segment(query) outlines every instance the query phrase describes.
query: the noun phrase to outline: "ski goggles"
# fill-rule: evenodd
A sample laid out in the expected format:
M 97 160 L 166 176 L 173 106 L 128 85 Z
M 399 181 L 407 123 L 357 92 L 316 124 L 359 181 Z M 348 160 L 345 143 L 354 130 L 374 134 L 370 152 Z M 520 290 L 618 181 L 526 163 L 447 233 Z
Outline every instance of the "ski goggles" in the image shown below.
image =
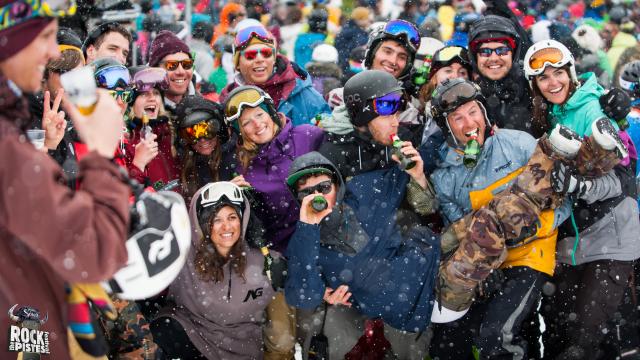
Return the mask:
M 117 100 L 118 99 L 125 103 L 130 103 L 132 99 L 132 91 L 130 90 L 108 90 L 109 95 L 113 97 L 113 98 Z
M 434 66 L 447 66 L 453 62 L 457 61 L 465 65 L 469 63 L 468 53 L 466 49 L 462 47 L 458 46 L 448 46 L 439 50 L 433 55 L 432 62 Z
M 180 129 L 180 133 L 181 137 L 189 142 L 194 143 L 201 139 L 212 139 L 217 135 L 221 127 L 219 121 L 213 117 L 213 115 L 204 111 L 195 111 L 188 115 L 187 115 L 184 121 L 185 123 L 194 124 Z
M 263 42 L 270 44 L 275 45 L 273 37 L 264 27 L 260 26 L 249 26 L 239 31 L 235 36 L 234 45 L 236 49 L 243 48 L 247 46 L 252 38 L 256 38 Z
M 257 55 L 259 54 L 264 58 L 271 58 L 275 52 L 273 47 L 263 47 L 262 48 L 256 49 L 241 50 L 240 55 L 244 57 L 247 60 L 252 60 L 256 59 Z
M 119 87 L 125 88 L 129 86 L 130 80 L 131 82 L 130 74 L 127 68 L 123 66 L 111 66 L 102 69 L 95 73 L 94 77 L 99 87 L 109 89 L 113 89 Z
M 332 189 L 332 184 L 333 184 L 331 180 L 327 180 L 319 183 L 313 186 L 302 189 L 297 191 L 296 195 L 297 199 L 301 202 L 305 197 L 318 192 L 326 195 L 330 193 Z
M 227 122 L 231 122 L 237 120 L 240 116 L 242 112 L 242 108 L 247 107 L 256 107 L 264 102 L 265 98 L 262 93 L 257 90 L 253 88 L 248 88 L 235 94 L 229 99 L 227 100 L 224 111 Z
M 397 92 L 396 93 L 392 93 L 376 98 L 372 100 L 374 112 L 379 115 L 382 116 L 392 115 L 398 112 L 403 104 L 403 98 L 401 93 Z
M 133 85 L 138 93 L 150 91 L 156 87 L 162 90 L 167 90 L 169 87 L 169 81 L 167 72 L 163 69 L 159 68 L 146 68 L 136 73 L 133 78 Z
M 416 52 L 420 45 L 421 39 L 418 29 L 414 25 L 409 22 L 402 20 L 391 20 L 386 24 L 382 30 L 383 33 L 396 37 L 405 36 L 413 50 Z
M 199 196 L 199 207 L 201 209 L 217 205 L 224 201 L 241 207 L 244 203 L 244 198 L 240 187 L 230 182 L 226 182 L 222 181 L 208 184 L 204 187 Z
M 0 8 L 0 30 L 2 30 L 28 20 L 38 17 L 60 17 L 74 15 L 77 9 L 76 3 L 71 0 L 18 0 L 10 3 Z
M 191 59 L 186 59 L 182 60 L 167 60 L 162 63 L 162 64 L 167 71 L 173 71 L 177 70 L 180 65 L 181 65 L 184 70 L 189 70 L 193 67 L 194 63 L 195 62 Z
M 496 55 L 501 56 L 505 56 L 509 54 L 512 50 L 510 47 L 506 46 L 501 46 L 499 47 L 494 49 L 490 48 L 479 48 L 477 51 L 478 56 L 487 58 L 491 56 L 491 54 L 495 52 Z
M 444 110 L 444 114 L 453 111 L 461 105 L 476 98 L 479 92 L 477 85 L 464 81 L 448 89 L 444 92 L 439 94 L 434 94 L 432 101 L 435 108 L 439 108 Z
M 551 47 L 547 47 L 539 50 L 533 53 L 529 60 L 529 66 L 535 74 L 533 75 L 537 75 L 543 72 L 546 66 L 550 65 L 554 67 L 560 67 L 565 65 L 564 61 L 563 63 L 564 55 L 560 49 Z

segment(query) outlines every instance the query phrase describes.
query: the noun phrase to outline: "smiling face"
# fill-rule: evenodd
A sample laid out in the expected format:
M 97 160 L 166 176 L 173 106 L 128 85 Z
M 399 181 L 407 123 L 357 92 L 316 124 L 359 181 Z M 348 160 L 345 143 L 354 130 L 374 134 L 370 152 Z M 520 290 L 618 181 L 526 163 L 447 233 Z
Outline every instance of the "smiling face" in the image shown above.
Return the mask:
M 439 69 L 435 74 L 435 77 L 438 85 L 442 84 L 446 79 L 450 79 L 459 78 L 469 79 L 469 74 L 466 68 L 460 64 L 455 62 L 450 65 Z
M 227 257 L 231 249 L 239 239 L 241 235 L 241 222 L 240 217 L 234 208 L 227 205 L 219 209 L 211 221 L 211 240 L 218 253 L 224 257 Z
M 133 105 L 134 116 L 138 118 L 142 118 L 145 113 L 149 119 L 157 119 L 162 101 L 160 93 L 157 89 L 153 89 L 153 90 L 141 93 L 142 94 L 138 95 Z
M 238 120 L 243 139 L 248 140 L 258 145 L 266 144 L 274 138 L 276 131 L 276 127 L 274 122 L 267 112 L 265 112 L 260 106 L 253 108 L 247 107 L 243 108 L 242 113 Z
M 476 101 L 470 101 L 460 106 L 447 117 L 447 121 L 450 129 L 458 144 L 463 146 L 470 140 L 475 137 L 479 144 L 483 146 L 484 140 L 484 136 L 487 123 L 486 122 L 484 112 Z
M 368 129 L 371 134 L 373 139 L 378 143 L 387 146 L 391 146 L 392 144 L 391 136 L 397 133 L 399 125 L 398 117 L 396 112 L 396 114 L 384 116 L 379 116 L 375 118 L 367 125 Z
M 397 78 L 399 77 L 406 66 L 409 59 L 409 55 L 406 49 L 397 42 L 393 40 L 382 41 L 375 54 L 372 63 L 371 69 L 385 71 Z
M 204 156 L 208 156 L 212 154 L 215 149 L 217 145 L 217 137 L 213 137 L 215 138 L 209 139 L 204 138 L 198 139 L 196 143 L 192 145 L 193 150 L 197 152 L 199 154 Z
M 171 71 L 167 70 L 169 79 L 169 87 L 165 94 L 171 100 L 177 103 L 182 100 L 182 96 L 186 95 L 193 75 L 193 68 L 186 70 L 183 67 L 181 63 L 175 70 Z M 180 61 L 190 59 L 190 55 L 180 52 L 165 56 L 162 61 L 161 64 L 167 61 L 175 60 Z
M 566 69 L 562 68 L 556 68 L 551 66 L 547 66 L 544 72 L 534 78 L 534 80 L 543 97 L 548 101 L 554 104 L 564 104 L 569 97 L 571 79 Z
M 60 56 L 56 39 L 57 27 L 57 21 L 53 19 L 31 42 L 31 43 L 14 55 L 7 59 L 0 62 L 0 71 L 18 86 L 22 91 L 29 92 L 37 92 L 41 87 L 46 64 L 51 59 Z
M 505 77 L 512 67 L 513 55 L 513 51 L 510 51 L 506 54 L 498 55 L 494 50 L 489 57 L 484 57 L 476 54 L 478 66 L 478 71 L 484 76 L 492 80 L 499 80 Z M 501 42 L 488 42 L 480 45 L 479 49 L 487 48 L 490 49 L 497 49 L 505 46 L 505 44 Z
M 260 50 L 264 48 L 270 48 L 269 46 L 262 44 L 254 44 L 243 50 L 248 51 L 258 50 L 258 53 L 254 59 L 249 60 L 241 53 L 239 57 L 238 70 L 247 84 L 258 85 L 265 83 L 270 78 L 273 73 L 276 59 L 274 50 L 272 56 L 264 58 Z

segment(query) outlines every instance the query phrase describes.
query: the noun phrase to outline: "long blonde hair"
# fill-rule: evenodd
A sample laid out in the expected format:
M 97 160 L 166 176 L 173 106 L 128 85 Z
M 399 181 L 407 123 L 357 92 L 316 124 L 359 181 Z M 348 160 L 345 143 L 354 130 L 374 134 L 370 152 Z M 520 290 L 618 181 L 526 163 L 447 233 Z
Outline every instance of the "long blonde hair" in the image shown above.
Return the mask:
M 259 149 L 259 145 L 255 143 L 248 138 L 244 132 L 243 128 L 240 123 L 240 119 L 238 117 L 238 127 L 241 135 L 238 139 L 237 153 L 238 159 L 242 167 L 242 169 L 246 170 L 252 160 L 257 154 Z M 279 133 L 280 129 L 280 125 L 269 115 L 269 116 L 274 124 L 272 137 L 275 137 Z M 282 123 L 286 121 L 285 117 L 281 113 L 277 113 Z M 268 114 L 270 113 L 264 111 Z

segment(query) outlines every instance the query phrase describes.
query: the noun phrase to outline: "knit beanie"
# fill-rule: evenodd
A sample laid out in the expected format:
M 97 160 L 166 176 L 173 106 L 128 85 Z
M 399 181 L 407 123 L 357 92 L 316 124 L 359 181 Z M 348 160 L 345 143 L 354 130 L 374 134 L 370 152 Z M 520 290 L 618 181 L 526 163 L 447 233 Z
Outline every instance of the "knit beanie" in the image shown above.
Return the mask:
M 177 53 L 183 52 L 191 57 L 190 50 L 188 46 L 173 33 L 169 31 L 163 30 L 158 33 L 158 34 L 151 44 L 149 54 L 149 66 L 155 67 L 160 63 L 165 56 Z
M 0 62 L 5 60 L 13 56 L 29 45 L 36 37 L 53 19 L 49 17 L 35 17 L 16 24 L 4 29 L 0 30 Z M 27 6 L 24 2 L 20 2 L 12 0 L 0 0 L 0 8 L 4 7 L 11 4 L 16 7 Z M 20 9 L 16 9 L 16 11 L 21 11 Z
M 249 42 L 249 44 L 241 49 L 238 49 L 234 48 L 233 59 L 234 67 L 236 70 L 238 69 L 240 53 L 242 50 L 256 44 L 261 44 L 266 45 L 271 47 L 275 46 L 273 44 L 263 41 L 257 37 L 253 36 Z

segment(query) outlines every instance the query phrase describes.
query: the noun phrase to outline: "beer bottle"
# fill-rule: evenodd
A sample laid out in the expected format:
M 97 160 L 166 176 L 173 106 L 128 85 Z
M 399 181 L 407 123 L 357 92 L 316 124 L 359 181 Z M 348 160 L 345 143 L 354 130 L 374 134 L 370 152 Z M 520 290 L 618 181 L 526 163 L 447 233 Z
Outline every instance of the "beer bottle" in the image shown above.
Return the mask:
M 473 137 L 472 139 L 468 141 L 466 145 L 464 150 L 463 163 L 467 168 L 472 168 L 476 166 L 480 152 L 480 146 L 477 140 L 477 137 Z
M 153 133 L 150 125 L 149 124 L 149 118 L 147 114 L 144 114 L 142 117 L 141 137 L 143 139 L 148 139 Z
M 260 249 L 264 257 L 264 270 L 263 270 L 270 282 L 272 279 L 271 268 L 273 263 L 273 259 L 271 255 L 267 246 L 262 246 Z
M 402 140 L 395 134 L 391 135 L 391 139 L 393 142 L 393 153 L 397 156 L 400 161 L 399 167 L 403 170 L 409 170 L 413 168 L 416 164 L 416 162 L 408 158 L 403 154 L 401 150 L 402 146 Z
M 319 195 L 316 195 L 311 202 L 311 206 L 314 211 L 316 212 L 320 212 L 328 208 L 328 204 L 326 200 L 323 196 Z

